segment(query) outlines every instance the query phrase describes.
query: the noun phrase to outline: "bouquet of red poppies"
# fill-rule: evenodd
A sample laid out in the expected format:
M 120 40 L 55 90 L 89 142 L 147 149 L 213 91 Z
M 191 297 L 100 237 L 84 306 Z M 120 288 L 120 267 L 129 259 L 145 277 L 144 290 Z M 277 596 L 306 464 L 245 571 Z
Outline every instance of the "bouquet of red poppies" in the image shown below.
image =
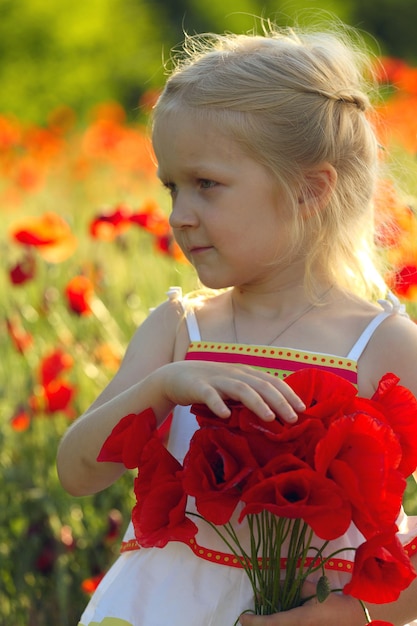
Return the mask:
M 326 563 L 337 554 L 331 551 L 331 542 L 343 536 L 353 524 L 364 540 L 355 548 L 352 575 L 342 591 L 365 602 L 382 603 L 393 602 L 417 575 L 396 535 L 398 529 L 396 525 L 408 476 L 417 467 L 417 401 L 410 391 L 399 385 L 399 378 L 390 373 L 382 378 L 373 397 L 369 399 L 358 397 L 355 386 L 338 376 L 312 367 L 288 375 L 286 382 L 307 405 L 295 424 L 262 421 L 243 405 L 231 402 L 231 417 L 219 419 L 203 405 L 191 407 L 199 423 L 182 466 L 167 450 L 158 436 L 155 417 L 151 409 L 127 416 L 120 421 L 102 447 L 98 460 L 121 462 L 128 468 L 140 468 L 134 487 L 137 500 L 132 516 L 137 543 L 143 547 L 163 547 L 170 541 L 190 542 L 199 530 L 192 518 L 200 517 L 213 528 L 247 573 L 254 591 L 254 613 L 264 615 L 290 609 L 302 603 L 301 590 L 304 582 L 313 572 L 320 572 L 316 596 L 322 602 L 331 591 L 325 572 Z M 249 540 L 243 547 L 235 525 L 237 511 L 237 525 L 247 523 Z M 196 512 L 186 510 L 190 497 L 195 498 Z

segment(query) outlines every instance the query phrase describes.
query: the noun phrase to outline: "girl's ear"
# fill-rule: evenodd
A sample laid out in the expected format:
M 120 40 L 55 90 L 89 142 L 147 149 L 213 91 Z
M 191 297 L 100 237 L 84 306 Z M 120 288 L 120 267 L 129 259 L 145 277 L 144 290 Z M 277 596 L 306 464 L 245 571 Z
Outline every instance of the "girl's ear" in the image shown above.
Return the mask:
M 328 203 L 336 185 L 337 179 L 337 173 L 334 167 L 329 163 L 323 163 L 316 168 L 307 172 L 304 177 L 304 181 L 298 201 L 300 209 L 305 217 L 307 217 L 318 210 L 324 209 Z

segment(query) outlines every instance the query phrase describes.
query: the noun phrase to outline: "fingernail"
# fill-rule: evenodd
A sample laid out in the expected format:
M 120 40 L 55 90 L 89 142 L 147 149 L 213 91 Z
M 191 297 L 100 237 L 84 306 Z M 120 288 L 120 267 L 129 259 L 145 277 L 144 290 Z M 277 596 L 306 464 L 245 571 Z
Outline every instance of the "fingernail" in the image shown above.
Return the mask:
M 288 421 L 294 422 L 298 420 L 298 416 L 296 412 L 292 411 L 292 412 L 288 414 Z

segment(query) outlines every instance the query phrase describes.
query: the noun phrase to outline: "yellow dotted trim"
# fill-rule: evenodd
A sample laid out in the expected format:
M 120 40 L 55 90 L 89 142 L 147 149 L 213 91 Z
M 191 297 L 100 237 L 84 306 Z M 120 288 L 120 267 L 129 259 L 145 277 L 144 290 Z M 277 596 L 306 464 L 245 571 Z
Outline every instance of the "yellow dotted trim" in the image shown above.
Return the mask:
M 199 558 L 220 564 L 239 568 L 243 568 L 243 557 L 238 558 L 235 555 L 208 549 L 198 545 L 193 538 L 187 544 Z M 331 559 L 325 563 L 325 569 L 343 571 L 349 573 L 353 570 L 353 562 L 342 559 Z M 122 543 L 120 552 L 136 551 L 141 549 L 136 539 L 132 539 Z M 410 543 L 404 546 L 404 551 L 408 556 L 417 551 L 417 538 L 414 538 Z M 287 558 L 281 558 L 281 569 L 286 569 Z M 306 566 L 313 562 L 313 558 L 306 559 Z M 263 561 L 259 559 L 260 564 Z
M 120 551 L 121 553 L 129 551 L 139 550 L 141 548 L 140 547 L 136 539 L 130 539 L 132 540 L 122 542 Z
M 410 555 L 417 550 L 417 543 L 411 542 L 413 543 L 408 544 L 404 549 L 407 555 Z
M 192 549 L 196 556 L 205 560 L 222 565 L 225 565 L 242 569 L 243 567 L 244 558 L 218 551 L 208 549 L 197 544 L 194 539 L 190 539 L 187 545 Z M 351 572 L 353 568 L 352 562 L 340 559 L 332 559 L 325 564 L 325 569 L 336 570 L 347 572 Z M 121 550 L 122 553 L 141 549 L 137 541 L 133 539 L 122 543 Z M 287 565 L 287 558 L 281 558 L 281 569 L 285 569 Z M 309 558 L 305 560 L 307 566 L 313 562 L 314 558 Z M 259 557 L 259 563 L 262 564 L 262 559 Z
M 357 365 L 356 361 L 342 357 L 330 355 L 319 354 L 311 352 L 282 348 L 271 348 L 263 346 L 249 346 L 245 344 L 212 343 L 208 342 L 194 342 L 189 345 L 188 351 L 193 352 L 204 351 L 221 353 L 234 352 L 267 357 L 278 357 L 284 360 L 291 360 L 319 364 L 326 366 L 357 371 Z

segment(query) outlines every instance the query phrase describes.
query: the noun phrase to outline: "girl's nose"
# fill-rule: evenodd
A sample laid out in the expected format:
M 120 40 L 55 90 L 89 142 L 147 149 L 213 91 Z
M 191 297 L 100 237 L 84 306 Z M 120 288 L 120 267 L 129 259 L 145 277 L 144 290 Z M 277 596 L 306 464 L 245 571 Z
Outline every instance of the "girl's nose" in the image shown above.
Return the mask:
M 176 196 L 173 200 L 172 205 L 172 210 L 169 219 L 170 226 L 174 229 L 179 229 L 193 227 L 198 224 L 198 217 L 192 202 L 179 192 L 177 192 Z

